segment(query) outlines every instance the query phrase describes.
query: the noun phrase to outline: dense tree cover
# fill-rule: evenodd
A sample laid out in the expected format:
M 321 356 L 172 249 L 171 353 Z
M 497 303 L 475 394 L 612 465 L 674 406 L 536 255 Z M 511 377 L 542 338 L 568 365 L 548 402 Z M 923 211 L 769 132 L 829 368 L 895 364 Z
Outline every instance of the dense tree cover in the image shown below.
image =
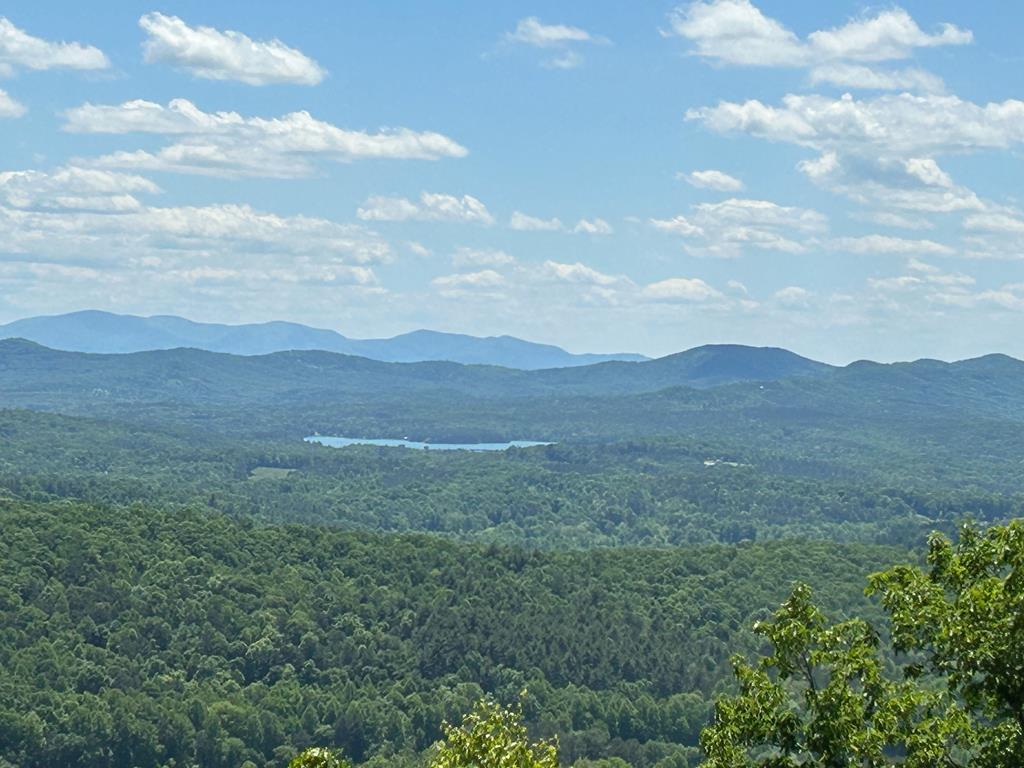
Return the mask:
M 199 507 L 275 521 L 323 523 L 367 530 L 432 532 L 472 540 L 527 544 L 544 548 L 626 545 L 674 545 L 802 536 L 843 541 L 886 542 L 916 547 L 933 527 L 952 531 L 959 519 L 1004 520 L 1024 512 L 1024 496 L 975 489 L 927 491 L 848 478 L 818 477 L 798 469 L 792 472 L 769 457 L 737 456 L 703 440 L 634 441 L 598 446 L 569 444 L 491 454 L 476 454 L 368 448 L 335 449 L 295 443 L 238 441 L 179 427 L 160 431 L 118 423 L 19 411 L 0 411 L 0 488 L 28 500 L 67 497 L 106 503 L 156 502 Z
M 887 674 L 880 648 L 880 630 L 861 618 L 830 624 L 810 599 L 810 589 L 801 584 L 771 619 L 756 628 L 770 642 L 771 652 L 752 665 L 739 656 L 733 662 L 741 693 L 723 698 L 716 704 L 715 721 L 700 737 L 710 768 L 739 768 L 793 766 L 870 766 L 1016 768 L 1024 762 L 1024 525 L 1020 521 L 984 532 L 967 526 L 956 545 L 937 533 L 931 540 L 927 570 L 905 564 L 871 576 L 869 591 L 879 593 L 891 620 L 890 629 L 896 650 L 905 653 L 897 674 Z
M 911 751 L 904 734 L 953 706 L 949 739 L 982 722 L 1019 720 L 1022 645 L 1016 639 L 1021 611 L 1014 539 L 967 536 L 968 551 L 936 544 L 929 573 L 907 565 L 872 583 L 893 615 L 893 637 L 918 679 L 898 681 L 875 606 L 862 593 L 864 575 L 910 556 L 905 551 L 933 527 L 950 532 L 964 517 L 995 522 L 1021 516 L 1024 497 L 1018 468 L 1024 460 L 1024 363 L 997 356 L 958 364 L 856 365 L 778 381 L 746 381 L 703 390 L 673 386 L 682 374 L 715 378 L 691 361 L 530 373 L 436 363 L 402 366 L 319 353 L 290 353 L 246 360 L 185 350 L 129 356 L 65 355 L 18 342 L 0 342 L 0 408 L 0 429 L 0 765 L 146 768 L 287 766 L 294 759 L 408 768 L 426 766 L 446 722 L 456 722 L 486 694 L 508 704 L 527 688 L 522 710 L 530 740 L 558 738 L 561 763 L 579 768 L 685 768 L 698 762 L 697 739 L 715 696 L 734 687 L 726 659 L 775 647 L 767 663 L 740 667 L 739 698 L 724 699 L 708 750 L 723 765 L 746 765 L 770 739 L 793 738 L 816 760 L 842 760 L 843 738 L 828 727 L 871 735 L 856 748 Z M 556 445 L 493 455 L 306 446 L 300 438 L 315 433 L 453 440 L 552 439 Z M 788 593 L 793 578 L 814 586 L 821 611 L 799 593 L 759 635 L 747 629 Z M 815 657 L 803 696 L 824 684 L 799 717 L 791 705 L 799 685 L 792 662 L 800 650 Z M 969 755 L 1014 752 L 1017 731 L 966 745 Z M 523 732 L 480 713 L 458 734 Z M 775 720 L 741 724 L 768 711 Z
M 783 472 L 853 479 L 926 490 L 977 486 L 992 491 L 1019 492 L 1016 469 L 1024 458 L 1024 379 L 1022 362 L 996 355 L 952 365 L 928 361 L 888 366 L 862 363 L 816 375 L 761 382 L 748 381 L 701 390 L 688 387 L 672 362 L 622 363 L 532 372 L 444 363 L 393 364 L 316 352 L 297 352 L 250 358 L 182 350 L 122 355 L 88 355 L 56 352 L 22 342 L 0 342 L 0 405 L 115 419 L 165 430 L 185 429 L 265 440 L 296 440 L 313 433 L 454 441 L 536 439 L 571 444 L 662 439 L 708 442 L 743 463 L 769 463 Z
M 457 722 L 485 692 L 511 702 L 527 687 L 524 713 L 536 738 L 559 737 L 561 758 L 568 765 L 618 757 L 639 768 L 692 765 L 711 697 L 727 680 L 730 653 L 756 650 L 759 641 L 747 629 L 764 609 L 782 599 L 794 577 L 814 584 L 831 613 L 873 615 L 861 585 L 866 574 L 906 557 L 894 548 L 805 542 L 559 553 L 451 543 L 428 537 L 388 536 L 297 526 L 262 526 L 198 510 L 0 501 L 0 760 L 25 768 L 49 766 L 189 766 L 283 765 L 308 745 L 337 748 L 357 764 L 419 766 L 419 755 L 440 738 L 442 722 Z

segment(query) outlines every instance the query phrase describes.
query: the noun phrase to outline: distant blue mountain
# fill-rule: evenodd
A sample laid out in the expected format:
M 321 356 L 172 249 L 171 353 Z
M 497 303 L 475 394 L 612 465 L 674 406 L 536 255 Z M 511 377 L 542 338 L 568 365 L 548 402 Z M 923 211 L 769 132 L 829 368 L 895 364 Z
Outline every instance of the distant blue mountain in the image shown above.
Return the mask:
M 448 361 L 466 364 L 486 364 L 526 370 L 580 366 L 611 361 L 642 361 L 648 359 L 639 354 L 572 354 L 557 346 L 535 343 L 508 336 L 484 337 L 420 330 L 386 339 L 352 339 L 334 331 L 314 328 L 299 324 L 279 321 L 256 324 L 231 325 L 194 322 L 177 316 L 139 317 L 90 310 L 61 315 L 26 318 L 0 327 L 0 338 L 24 338 L 53 349 L 95 353 L 125 353 L 180 348 L 191 348 L 242 355 L 258 355 L 291 350 L 323 350 L 388 362 Z

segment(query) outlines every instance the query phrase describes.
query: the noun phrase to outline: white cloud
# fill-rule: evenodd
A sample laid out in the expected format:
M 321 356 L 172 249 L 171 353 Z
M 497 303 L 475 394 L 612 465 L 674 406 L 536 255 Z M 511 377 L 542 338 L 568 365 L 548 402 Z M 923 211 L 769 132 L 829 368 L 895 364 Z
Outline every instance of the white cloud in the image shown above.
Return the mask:
M 898 8 L 880 11 L 876 16 L 851 21 L 842 27 L 810 33 L 808 39 L 813 55 L 818 57 L 864 61 L 882 61 L 906 58 L 911 55 L 914 49 L 952 45 L 964 45 L 973 42 L 973 34 L 948 23 L 941 25 L 935 34 L 928 34 L 921 29 L 905 10 Z
M 686 118 L 700 122 L 713 131 L 724 133 L 746 133 L 763 139 L 797 144 L 821 150 L 852 149 L 890 156 L 922 156 L 986 148 L 1004 149 L 1024 142 L 1024 101 L 1011 99 L 980 105 L 951 95 L 902 93 L 857 100 L 847 93 L 838 99 L 817 95 L 786 95 L 781 107 L 773 107 L 756 100 L 740 103 L 723 101 L 716 106 L 689 110 Z
M 587 219 L 579 219 L 573 228 L 572 232 L 578 234 L 603 235 L 610 235 L 614 233 L 614 230 L 608 222 L 601 218 Z
M 574 68 L 583 63 L 583 58 L 574 47 L 580 44 L 593 43 L 607 43 L 606 38 L 592 34 L 581 28 L 562 24 L 544 24 L 536 17 L 526 17 L 518 22 L 515 30 L 506 34 L 504 40 L 511 44 L 521 44 L 548 50 L 554 49 L 557 53 L 541 62 L 548 68 L 568 69 Z
M 661 231 L 687 236 L 699 236 L 704 234 L 703 230 L 683 215 L 679 215 L 670 219 L 650 219 L 650 224 L 657 229 Z
M 826 218 L 817 211 L 796 207 L 781 206 L 773 202 L 761 200 L 731 198 L 717 203 L 702 203 L 695 206 L 698 222 L 704 223 L 745 225 L 786 228 L 806 232 L 815 232 L 823 230 L 826 224 Z
M 17 27 L 5 17 L 0 17 L 0 75 L 5 69 L 8 73 L 20 68 L 35 70 L 63 69 L 82 70 L 95 70 L 108 68 L 110 63 L 105 54 L 97 48 L 75 42 L 53 42 L 32 36 Z
M 155 183 L 141 176 L 69 166 L 50 173 L 35 170 L 0 172 L 0 200 L 12 208 L 28 210 L 76 210 L 102 212 L 125 212 L 139 210 L 143 205 L 135 195 L 160 193 L 160 189 Z
M 965 229 L 1010 234 L 1024 234 L 1024 219 L 1002 213 L 984 213 L 968 216 L 964 221 Z
M 544 219 L 527 215 L 518 211 L 514 211 L 510 219 L 509 226 L 512 230 L 527 231 L 560 231 L 564 229 L 564 226 L 558 218 Z
M 790 66 L 802 64 L 806 58 L 802 43 L 795 34 L 777 21 L 766 16 L 748 0 L 713 0 L 709 2 L 695 2 L 677 8 L 670 15 L 671 33 L 691 41 L 698 55 L 730 64 L 762 66 Z
M 938 275 L 943 272 L 940 268 L 916 258 L 910 258 L 907 263 L 907 269 L 911 271 L 931 275 Z
M 875 234 L 856 237 L 844 237 L 831 240 L 828 244 L 834 249 L 857 254 L 924 254 L 949 255 L 954 253 L 954 249 L 946 245 L 930 240 L 902 238 Z
M 237 31 L 222 31 L 209 27 L 191 27 L 179 18 L 155 12 L 140 17 L 139 24 L 148 36 L 142 47 L 146 63 L 164 63 L 187 70 L 198 77 L 217 80 L 234 80 L 253 85 L 284 83 L 314 85 L 322 81 L 327 73 L 316 62 L 298 50 L 287 46 L 279 40 L 257 41 Z
M 901 158 L 869 157 L 856 153 L 847 154 L 841 161 L 837 152 L 829 151 L 817 158 L 800 162 L 797 167 L 815 183 L 862 204 L 921 212 L 944 213 L 984 209 L 985 205 L 971 190 L 955 184 L 946 172 L 931 158 Z M 889 213 L 890 221 L 898 221 L 897 214 Z
M 584 56 L 573 50 L 568 50 L 554 56 L 542 62 L 543 67 L 551 69 L 560 69 L 564 70 L 573 69 L 580 66 L 584 61 Z
M 434 132 L 418 132 L 403 128 L 370 133 L 343 129 L 312 117 L 308 112 L 293 112 L 277 118 L 246 117 L 234 112 L 204 112 L 187 99 L 174 99 L 167 106 L 143 100 L 130 101 L 117 105 L 95 105 L 88 103 L 66 111 L 65 131 L 81 133 L 153 133 L 180 137 L 177 142 L 154 152 L 144 150 L 114 153 L 88 161 L 97 167 L 142 170 L 153 170 L 221 176 L 302 177 L 314 172 L 311 160 L 321 158 L 337 162 L 349 162 L 360 159 L 414 159 L 433 160 L 445 157 L 465 157 L 468 151 L 452 139 Z
M 527 17 L 518 22 L 515 30 L 507 35 L 507 39 L 512 42 L 522 43 L 538 47 L 545 47 L 556 46 L 574 42 L 590 42 L 595 39 L 591 34 L 581 28 L 558 24 L 543 24 L 537 17 Z
M 469 295 L 476 295 L 483 298 L 500 296 L 495 291 L 505 286 L 506 280 L 504 276 L 493 270 L 483 270 L 478 272 L 466 273 L 460 273 L 436 277 L 430 282 L 446 297 L 459 297 Z
M 938 166 L 933 158 L 910 158 L 904 161 L 904 167 L 908 175 L 920 181 L 923 185 L 940 187 L 948 189 L 954 186 L 953 182 L 950 176 Z
M 551 278 L 571 283 L 589 284 L 599 286 L 611 286 L 626 280 L 622 277 L 610 275 L 600 272 L 579 262 L 573 263 L 562 263 L 549 260 L 542 265 L 542 273 Z
M 871 278 L 867 281 L 870 288 L 877 293 L 885 295 L 900 294 L 921 296 L 927 301 L 950 305 L 952 296 L 956 295 L 968 300 L 971 295 L 969 289 L 977 282 L 973 277 L 962 273 L 946 272 L 930 264 L 911 258 L 907 264 L 907 274 L 882 278 Z
M 972 41 L 971 32 L 944 23 L 934 34 L 925 33 L 903 9 L 895 8 L 881 11 L 875 16 L 852 20 L 840 27 L 812 32 L 803 40 L 777 20 L 766 16 L 748 0 L 709 0 L 694 2 L 677 8 L 670 16 L 670 33 L 691 41 L 697 55 L 722 63 L 747 66 L 801 67 L 828 61 L 864 61 L 873 62 L 908 58 L 916 48 L 966 44 Z
M 787 286 L 775 292 L 773 295 L 774 300 L 785 307 L 798 308 L 806 306 L 811 296 L 810 292 L 799 286 Z
M 417 202 L 401 197 L 371 196 L 357 211 L 358 218 L 369 221 L 401 221 L 410 220 L 478 223 L 488 225 L 494 223 L 494 218 L 481 201 L 469 195 L 458 196 L 446 194 L 423 192 Z
M 128 257 L 133 263 L 164 262 L 168 259 L 193 259 L 210 260 L 283 256 L 311 258 L 322 264 L 366 264 L 391 259 L 391 248 L 374 233 L 361 226 L 304 216 L 284 216 L 258 211 L 248 205 L 221 205 L 170 207 L 146 207 L 120 212 L 50 210 L 39 204 L 33 209 L 0 208 L 0 232 L 9 252 L 117 263 Z
M 809 209 L 781 206 L 769 201 L 731 198 L 718 203 L 702 203 L 693 207 L 693 214 L 689 217 L 680 215 L 670 219 L 651 219 L 650 223 L 657 229 L 683 236 L 692 241 L 686 245 L 687 251 L 694 255 L 731 258 L 741 255 L 746 247 L 790 253 L 801 253 L 807 250 L 805 239 L 827 229 L 827 220 L 822 214 Z
M 710 300 L 723 298 L 722 293 L 699 278 L 687 278 L 675 277 L 648 284 L 642 289 L 642 297 L 651 300 L 665 302 L 705 302 Z
M 371 265 L 392 259 L 390 245 L 366 227 L 305 216 L 283 216 L 240 205 L 150 207 L 138 198 L 160 191 L 152 182 L 134 175 L 68 167 L 51 172 L 22 171 L 0 174 L 0 238 L 6 256 L 0 264 L 0 283 L 7 307 L 20 306 L 34 312 L 86 305 L 118 309 L 177 312 L 214 307 L 244 308 L 256 316 L 290 313 L 297 307 L 336 307 L 342 295 L 350 304 L 381 290 Z
M 0 118 L 15 118 L 20 117 L 25 114 L 27 110 L 25 106 L 14 99 L 5 91 L 0 88 Z
M 813 85 L 826 84 L 838 87 L 865 90 L 901 90 L 920 91 L 928 93 L 943 93 L 946 86 L 941 78 L 929 72 L 915 68 L 896 70 L 888 70 L 862 65 L 843 63 L 832 63 L 813 68 L 810 73 L 810 80 Z
M 452 256 L 452 262 L 455 267 L 460 268 L 479 266 L 501 266 L 510 265 L 516 263 L 516 259 L 501 249 L 487 249 L 459 247 Z
M 869 278 L 868 285 L 875 290 L 887 293 L 909 291 L 915 289 L 924 284 L 924 281 L 920 277 L 909 275 L 881 278 Z
M 1024 291 L 1021 286 L 1012 284 L 995 289 L 973 292 L 963 290 L 945 291 L 934 292 L 927 296 L 928 300 L 937 304 L 964 309 L 974 309 L 978 308 L 1017 311 L 1024 310 Z
M 405 244 L 408 250 L 415 255 L 419 257 L 428 257 L 433 255 L 433 251 L 421 243 L 414 241 L 409 241 Z
M 740 191 L 745 187 L 742 181 L 730 175 L 718 170 L 709 169 L 693 171 L 687 174 L 680 174 L 681 178 L 694 187 L 719 191 L 730 192 Z
M 967 248 L 965 255 L 973 259 L 1018 260 L 1024 259 L 1024 245 L 1022 241 L 1024 234 L 1024 216 L 1011 209 L 993 209 L 989 211 L 967 216 L 963 223 L 965 229 L 972 234 L 963 238 Z

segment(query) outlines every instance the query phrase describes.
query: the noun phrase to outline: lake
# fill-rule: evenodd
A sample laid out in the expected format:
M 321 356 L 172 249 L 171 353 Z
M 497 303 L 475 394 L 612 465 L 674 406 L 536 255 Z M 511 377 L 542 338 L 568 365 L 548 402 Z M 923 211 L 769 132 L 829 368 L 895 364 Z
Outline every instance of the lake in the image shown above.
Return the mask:
M 355 438 L 313 435 L 303 439 L 307 442 L 316 443 L 332 447 L 343 447 L 355 445 L 365 445 L 383 447 L 401 447 L 419 450 L 435 450 L 450 451 L 455 450 L 478 451 L 503 451 L 512 448 L 524 448 L 551 445 L 551 442 L 526 441 L 520 440 L 498 443 L 431 443 L 411 441 L 402 439 L 381 439 Z

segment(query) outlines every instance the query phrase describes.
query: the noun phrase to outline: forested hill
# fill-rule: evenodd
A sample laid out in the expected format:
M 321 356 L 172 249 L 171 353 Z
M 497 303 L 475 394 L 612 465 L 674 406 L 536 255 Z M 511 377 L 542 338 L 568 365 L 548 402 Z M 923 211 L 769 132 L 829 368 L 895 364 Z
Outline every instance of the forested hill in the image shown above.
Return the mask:
M 619 756 L 635 768 L 696 765 L 696 735 L 707 720 L 714 692 L 729 679 L 729 655 L 759 648 L 749 626 L 786 595 L 794 578 L 809 581 L 834 616 L 877 613 L 863 594 L 864 576 L 908 555 L 893 548 L 798 542 L 660 550 L 626 549 L 568 553 L 548 553 L 450 543 L 432 538 L 359 534 L 313 527 L 265 527 L 204 512 L 164 512 L 140 503 L 125 511 L 71 502 L 36 504 L 0 501 L 0 764 L 22 768 L 156 768 L 168 765 L 237 768 L 243 764 L 283 768 L 296 750 L 315 743 L 341 747 L 349 758 L 379 768 L 415 768 L 419 754 L 439 738 L 442 720 L 457 721 L 486 690 L 508 700 L 527 688 L 529 725 L 540 735 L 559 735 L 563 762 Z
M 430 390 L 452 390 L 483 398 L 530 397 L 567 394 L 601 396 L 651 392 L 677 386 L 701 388 L 746 381 L 767 381 L 796 376 L 824 376 L 834 369 L 781 349 L 723 345 L 701 347 L 659 359 L 642 362 L 609 362 L 586 366 L 529 371 L 445 362 L 390 363 L 320 351 L 290 351 L 258 356 L 238 356 L 192 349 L 177 349 L 127 354 L 88 354 L 54 350 L 23 339 L 0 340 L 0 393 L 60 392 L 73 399 L 85 391 L 99 389 L 130 399 L 193 398 L 199 401 L 255 400 L 264 397 L 329 396 L 365 392 L 381 395 Z
M 192 348 L 243 355 L 254 355 L 291 350 L 323 350 L 392 362 L 440 360 L 471 364 L 486 364 L 525 369 L 534 369 L 585 365 L 611 360 L 644 360 L 644 356 L 635 354 L 572 354 L 557 346 L 531 342 L 509 336 L 482 337 L 422 330 L 382 339 L 352 339 L 334 331 L 281 321 L 253 324 L 231 325 L 195 322 L 176 316 L 141 317 L 90 310 L 61 315 L 26 318 L 0 327 L 0 338 L 25 338 L 50 347 L 70 351 L 105 353 L 124 353 L 179 348 Z
M 855 363 L 844 368 L 829 368 L 779 349 L 709 346 L 652 361 L 532 371 L 438 362 L 389 363 L 319 351 L 298 351 L 248 357 L 184 349 L 117 355 L 59 352 L 22 340 L 1 340 L 0 345 L 0 407 L 23 407 L 151 421 L 204 418 L 211 427 L 283 435 L 320 433 L 435 438 L 567 439 L 662 435 L 713 431 L 719 437 L 740 436 L 755 428 L 818 429 L 844 439 L 860 429 L 900 430 L 926 428 L 939 440 L 941 431 L 966 420 L 978 427 L 994 422 L 989 438 L 1004 440 L 1001 424 L 1018 425 L 1024 417 L 1024 362 L 998 354 L 951 364 L 928 360 L 900 364 Z

